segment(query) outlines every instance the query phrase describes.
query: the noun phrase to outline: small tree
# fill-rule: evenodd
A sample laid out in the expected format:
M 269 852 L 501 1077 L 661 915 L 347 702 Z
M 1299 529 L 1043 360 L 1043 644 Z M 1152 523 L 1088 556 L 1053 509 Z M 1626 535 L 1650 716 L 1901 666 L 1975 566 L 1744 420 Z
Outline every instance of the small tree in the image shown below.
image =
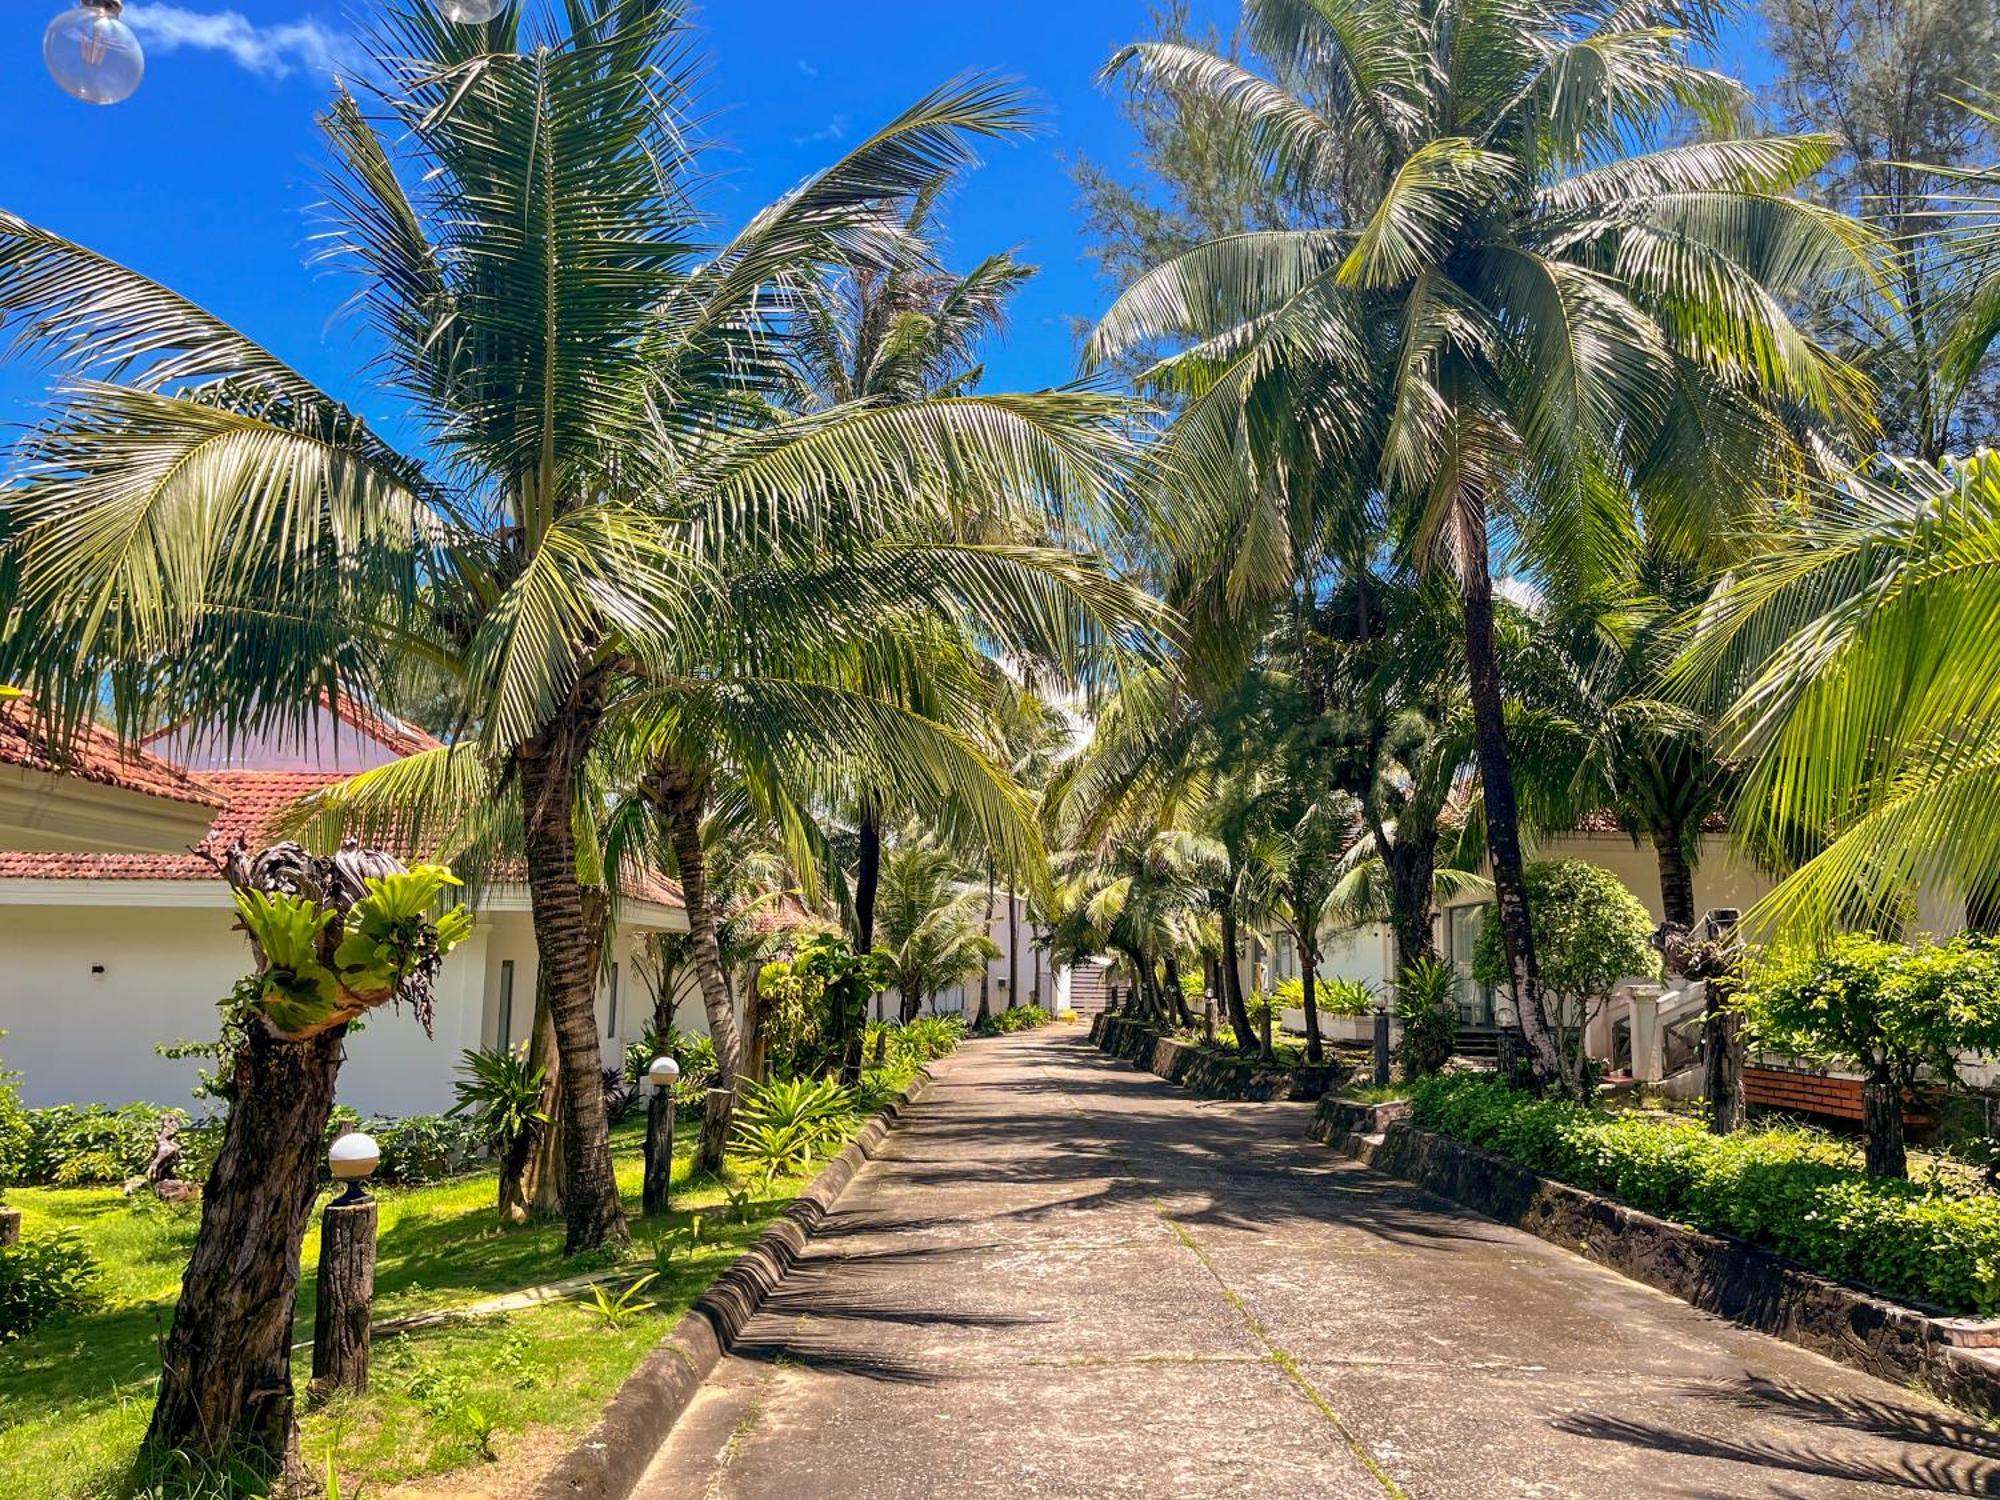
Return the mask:
M 539 1136 L 553 1118 L 543 1104 L 547 1070 L 533 1061 L 526 1041 L 514 1048 L 464 1051 L 459 1071 L 466 1075 L 453 1083 L 457 1102 L 448 1114 L 469 1117 L 485 1137 L 499 1164 L 497 1208 L 504 1223 L 526 1223 L 530 1213 L 524 1186 L 529 1160 Z
M 1945 1083 L 1957 1080 L 1960 1053 L 2000 1049 L 2000 943 L 1990 936 L 1966 934 L 1942 944 L 1910 947 L 1864 934 L 1845 934 L 1818 949 L 1797 949 L 1767 961 L 1752 975 L 1742 999 L 1747 1031 L 1758 1045 L 1856 1069 L 1862 1073 L 1867 1172 L 1876 1176 L 1907 1177 L 1903 1096 L 1926 1075 Z
M 223 1006 L 229 1109 L 221 1147 L 203 1189 L 201 1221 L 162 1356 L 162 1373 L 145 1447 L 150 1463 L 166 1469 L 251 1469 L 271 1479 L 276 1494 L 305 1493 L 312 1487 L 299 1455 L 291 1349 L 302 1240 L 318 1189 L 321 1154 L 349 1025 L 387 1003 L 409 1004 L 428 1031 L 434 980 L 443 956 L 472 930 L 465 906 L 433 918 L 434 905 L 455 877 L 437 865 L 408 871 L 390 857 L 350 848 L 326 859 L 284 843 L 252 858 L 239 845 L 221 864 L 256 963 Z
M 1659 978 L 1661 960 L 1653 944 L 1653 922 L 1647 910 L 1614 874 L 1586 860 L 1533 862 L 1525 870 L 1525 888 L 1532 917 L 1532 940 L 1540 972 L 1540 1020 L 1554 1038 L 1558 1055 L 1557 1087 L 1572 1098 L 1586 1098 L 1592 1082 L 1584 1042 L 1588 1024 L 1621 978 Z M 1502 946 L 1499 924 L 1489 921 L 1482 926 L 1474 954 L 1474 975 L 1483 983 L 1512 990 L 1512 970 Z
M 1398 1053 L 1406 1081 L 1441 1071 L 1452 1055 L 1456 1042 L 1459 1018 L 1455 997 L 1457 977 L 1452 965 L 1435 957 L 1419 957 L 1403 967 L 1395 991 L 1395 1013 L 1401 1029 Z

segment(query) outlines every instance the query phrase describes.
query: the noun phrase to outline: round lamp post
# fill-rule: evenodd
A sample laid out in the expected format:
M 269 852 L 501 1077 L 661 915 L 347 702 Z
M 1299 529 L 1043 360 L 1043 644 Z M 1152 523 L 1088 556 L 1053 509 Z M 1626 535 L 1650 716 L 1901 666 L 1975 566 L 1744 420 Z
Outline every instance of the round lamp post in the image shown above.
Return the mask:
M 641 1210 L 648 1216 L 665 1213 L 669 1207 L 674 1111 L 672 1088 L 680 1073 L 679 1063 L 671 1056 L 659 1056 L 651 1064 L 646 1075 L 655 1088 L 649 1104 Z
M 83 0 L 55 16 L 44 31 L 43 50 L 45 65 L 56 83 L 75 98 L 93 104 L 114 104 L 129 98 L 139 86 L 145 71 L 145 57 L 137 37 L 122 18 L 123 0 Z
M 380 1150 L 373 1137 L 354 1131 L 338 1138 L 328 1152 L 333 1178 L 344 1190 L 323 1212 L 316 1301 L 312 1383 L 317 1392 L 341 1388 L 365 1392 L 368 1383 L 373 1284 L 376 1253 L 377 1205 L 365 1188 L 380 1163 Z

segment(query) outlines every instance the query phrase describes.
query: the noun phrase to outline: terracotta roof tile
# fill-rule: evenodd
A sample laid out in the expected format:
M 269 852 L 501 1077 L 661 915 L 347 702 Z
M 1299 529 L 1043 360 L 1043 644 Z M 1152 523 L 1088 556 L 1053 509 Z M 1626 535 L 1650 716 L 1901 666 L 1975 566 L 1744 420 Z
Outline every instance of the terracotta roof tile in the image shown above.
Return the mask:
M 1629 832 L 1617 814 L 1609 810 L 1600 810 L 1577 820 L 1572 832 L 1587 834 L 1622 835 Z M 1711 812 L 1704 820 L 1702 827 L 1703 833 L 1722 833 L 1727 831 L 1727 820 L 1721 812 Z
M 122 745 L 112 733 L 92 723 L 81 726 L 66 747 L 27 700 L 15 699 L 0 704 L 0 762 L 55 775 L 68 775 L 101 784 L 178 802 L 215 807 L 221 806 L 221 798 L 197 779 L 168 762 L 135 747 Z

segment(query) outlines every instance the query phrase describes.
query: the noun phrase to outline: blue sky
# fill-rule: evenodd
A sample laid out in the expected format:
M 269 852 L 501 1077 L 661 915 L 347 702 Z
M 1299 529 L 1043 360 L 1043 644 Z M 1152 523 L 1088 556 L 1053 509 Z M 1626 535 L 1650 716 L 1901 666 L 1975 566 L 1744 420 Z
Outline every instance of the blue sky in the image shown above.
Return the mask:
M 368 413 L 379 417 L 356 371 L 364 356 L 352 324 L 334 320 L 348 286 L 306 265 L 320 154 L 313 116 L 328 94 L 329 60 L 375 0 L 185 0 L 132 10 L 150 52 L 147 79 L 135 98 L 111 109 L 82 105 L 59 92 L 41 68 L 40 30 L 65 0 L 5 0 L 0 5 L 0 95 L 8 114 L 7 151 L 0 159 L 0 205 L 148 272 L 225 316 Z M 708 91 L 725 179 L 712 201 L 732 225 L 928 90 L 968 68 L 1018 77 L 1037 95 L 1045 118 L 1040 137 L 991 148 L 951 210 L 954 259 L 964 264 L 996 249 L 1014 248 L 1043 271 L 1017 301 L 1011 336 L 988 357 L 995 388 L 1038 387 L 1070 378 L 1075 358 L 1068 318 L 1094 316 L 1107 298 L 1083 252 L 1065 158 L 1077 151 L 1123 163 L 1134 143 L 1094 75 L 1118 44 L 1146 33 L 1146 0 L 1018 0 L 979 7 L 918 0 L 740 0 L 703 9 L 712 63 Z M 40 372 L 0 366 L 0 422 L 28 420 L 47 385 Z M 1235 0 L 1194 0 L 1195 18 L 1228 24 Z M 1752 41 L 1727 64 L 1761 72 Z

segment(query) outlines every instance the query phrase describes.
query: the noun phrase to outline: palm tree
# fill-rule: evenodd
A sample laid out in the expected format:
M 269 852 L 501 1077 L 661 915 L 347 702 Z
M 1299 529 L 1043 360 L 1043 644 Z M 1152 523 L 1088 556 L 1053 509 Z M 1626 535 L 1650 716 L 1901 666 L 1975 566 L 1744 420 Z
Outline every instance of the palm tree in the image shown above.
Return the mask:
M 939 90 L 757 217 L 727 244 L 708 243 L 699 155 L 689 136 L 697 68 L 684 7 L 675 0 L 576 0 L 545 24 L 513 6 L 486 26 L 453 26 L 416 3 L 391 10 L 376 39 L 388 131 L 343 92 L 325 118 L 334 152 L 328 254 L 360 270 L 359 305 L 381 347 L 373 368 L 404 403 L 420 457 L 394 449 L 349 410 L 234 329 L 144 277 L 14 217 L 0 221 L 0 315 L 20 319 L 23 340 L 76 371 L 113 379 L 75 383 L 28 450 L 30 480 L 11 496 L 21 597 L 38 628 L 15 640 L 24 679 L 72 723 L 108 692 L 127 727 L 164 715 L 196 717 L 228 735 L 301 728 L 324 691 L 369 696 L 399 658 L 420 658 L 454 684 L 464 744 L 518 792 L 537 943 L 563 1072 L 584 1077 L 597 1067 L 591 928 L 578 878 L 574 818 L 581 778 L 618 685 L 645 662 L 685 663 L 713 614 L 739 623 L 749 603 L 726 589 L 717 554 L 740 543 L 767 555 L 812 551 L 849 518 L 935 520 L 942 492 L 1085 487 L 1104 453 L 1091 431 L 1110 405 L 1084 396 L 979 398 L 788 417 L 778 402 L 794 382 L 785 350 L 800 287 L 828 265 L 892 261 L 899 252 L 881 214 L 967 159 L 966 139 L 1013 131 L 1023 118 L 1010 92 L 976 79 Z M 573 1252 L 627 1238 L 597 1091 L 565 1092 L 568 1247 Z M 797 618 L 788 598 L 761 611 L 771 629 Z
M 1325 222 L 1213 239 L 1141 276 L 1103 319 L 1088 348 L 1097 363 L 1170 341 L 1180 348 L 1145 377 L 1181 408 L 1160 457 L 1197 529 L 1227 550 L 1218 572 L 1241 591 L 1281 563 L 1282 511 L 1314 486 L 1378 488 L 1423 557 L 1450 568 L 1459 588 L 1471 715 L 1500 927 L 1522 1028 L 1543 1078 L 1559 1076 L 1555 1042 L 1544 1016 L 1522 876 L 1522 849 L 1493 620 L 1494 520 L 1549 565 L 1583 578 L 1607 572 L 1634 544 L 1633 493 L 1653 530 L 1677 536 L 1749 476 L 1781 478 L 1799 462 L 1774 405 L 1867 421 L 1866 384 L 1809 342 L 1784 310 L 1814 285 L 1861 269 L 1873 241 L 1861 226 L 1793 195 L 1830 157 L 1825 139 L 1729 139 L 1742 87 L 1689 61 L 1690 45 L 1713 41 L 1720 11 L 1674 0 L 1560 6 L 1548 0 L 1247 0 L 1245 26 L 1269 76 L 1188 45 L 1129 46 L 1111 66 L 1235 116 L 1271 177 L 1321 189 Z M 1655 146 L 1688 113 L 1712 134 L 1690 145 Z
M 900 996 L 900 1019 L 907 1023 L 942 990 L 988 968 L 999 951 L 984 927 L 981 892 L 968 881 L 961 859 L 948 850 L 914 840 L 894 845 L 884 858 L 880 913 L 881 943 L 889 956 L 890 981 Z
M 1814 941 L 1847 926 L 1899 931 L 1916 923 L 1918 894 L 1926 888 L 1965 901 L 1974 925 L 1991 926 L 2000 875 L 2000 740 L 1995 733 L 2000 677 L 1993 645 L 2000 609 L 2000 458 L 1983 453 L 1937 466 L 1892 459 L 1817 496 L 1814 508 L 1773 527 L 1766 552 L 1738 566 L 1703 611 L 1690 654 L 1679 670 L 1686 681 L 1727 689 L 1733 700 L 1718 729 L 1722 745 L 1745 769 L 1730 811 L 1736 839 L 1787 874 L 1746 919 L 1783 937 Z

